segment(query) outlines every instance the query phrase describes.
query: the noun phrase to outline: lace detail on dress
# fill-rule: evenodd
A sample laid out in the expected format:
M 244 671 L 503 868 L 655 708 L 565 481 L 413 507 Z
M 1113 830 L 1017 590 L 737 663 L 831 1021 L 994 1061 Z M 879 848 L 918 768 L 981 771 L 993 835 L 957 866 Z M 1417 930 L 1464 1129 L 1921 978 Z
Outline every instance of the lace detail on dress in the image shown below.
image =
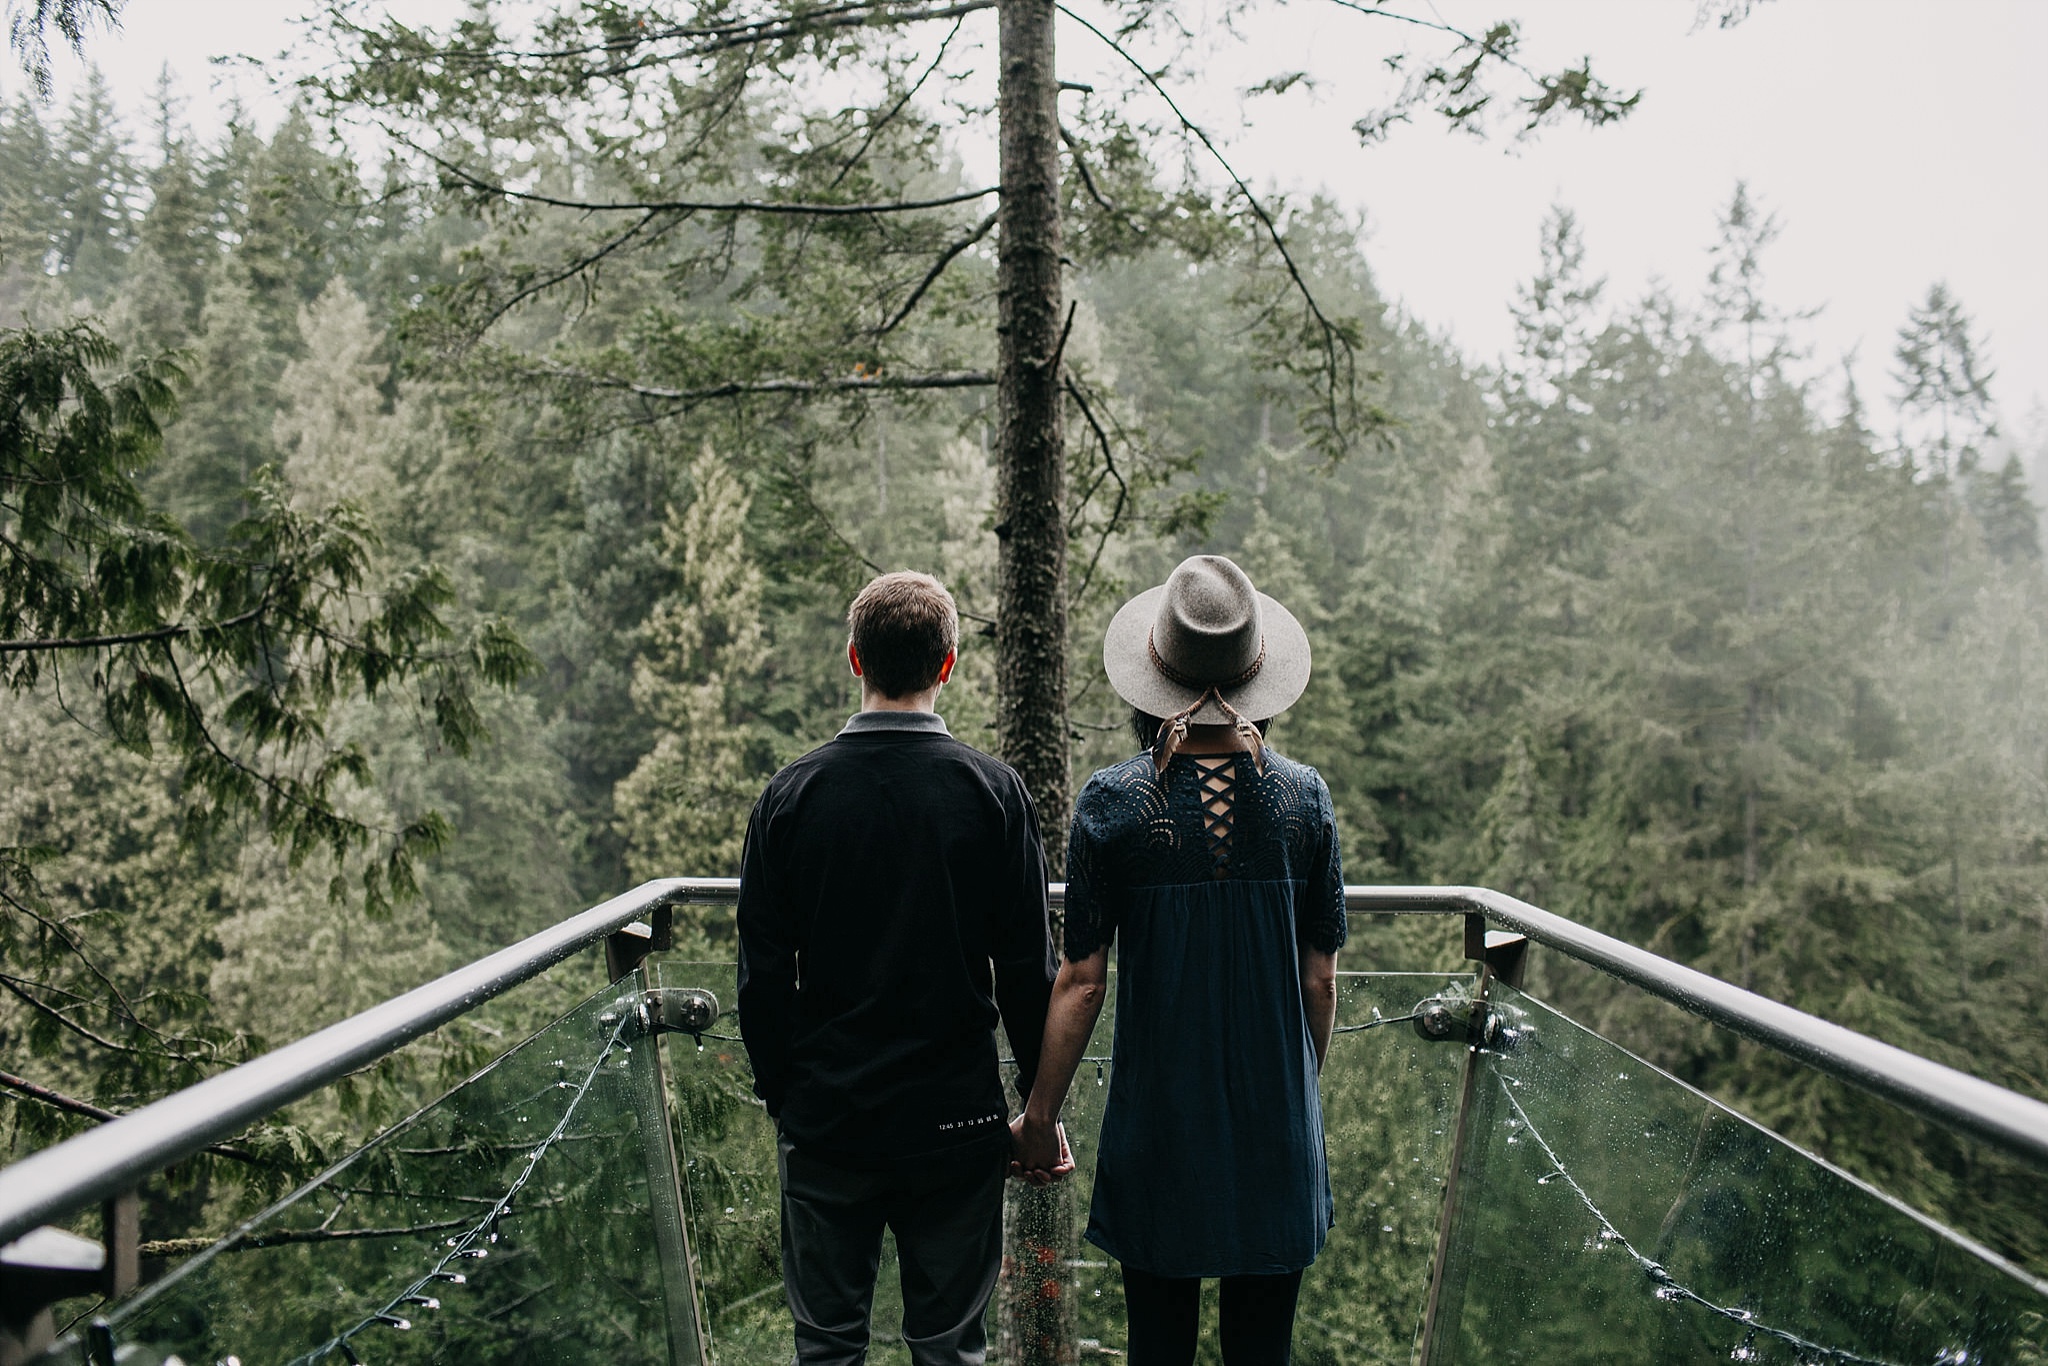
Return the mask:
M 1162 775 L 1155 772 L 1149 753 L 1095 773 L 1076 799 L 1068 852 L 1064 947 L 1069 959 L 1084 958 L 1113 940 L 1123 889 L 1234 880 L 1290 880 L 1303 885 L 1295 907 L 1298 942 L 1325 952 L 1335 952 L 1347 937 L 1338 842 L 1329 791 L 1317 771 L 1268 750 L 1263 774 L 1243 755 L 1175 755 Z
M 1213 877 L 1220 879 L 1230 877 L 1230 837 L 1233 829 L 1238 755 L 1189 755 L 1199 774 L 1199 787 L 1204 819 L 1204 833 L 1210 856 Z

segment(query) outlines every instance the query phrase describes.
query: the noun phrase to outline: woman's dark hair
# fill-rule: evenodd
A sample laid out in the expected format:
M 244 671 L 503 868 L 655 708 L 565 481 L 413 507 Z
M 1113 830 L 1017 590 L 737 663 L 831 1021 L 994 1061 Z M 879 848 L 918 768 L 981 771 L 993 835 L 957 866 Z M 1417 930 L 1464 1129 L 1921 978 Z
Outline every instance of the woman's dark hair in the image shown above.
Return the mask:
M 1150 749 L 1157 739 L 1160 730 L 1165 720 L 1133 707 L 1130 717 L 1130 729 L 1141 749 Z M 1271 717 L 1254 722 L 1262 738 L 1267 734 L 1271 723 Z

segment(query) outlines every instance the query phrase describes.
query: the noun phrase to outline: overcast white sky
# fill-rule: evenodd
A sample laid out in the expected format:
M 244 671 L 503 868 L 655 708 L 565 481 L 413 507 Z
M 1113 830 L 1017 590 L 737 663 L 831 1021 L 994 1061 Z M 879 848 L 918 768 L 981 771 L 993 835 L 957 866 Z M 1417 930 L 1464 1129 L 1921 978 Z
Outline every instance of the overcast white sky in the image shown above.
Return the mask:
M 1661 278 L 1683 299 L 1697 294 L 1717 212 L 1741 177 L 1784 226 L 1767 268 L 1781 306 L 1822 310 L 1804 329 L 1816 371 L 1855 351 L 1867 399 L 1883 404 L 1895 328 L 1932 281 L 1945 280 L 1977 319 L 1998 373 L 1994 385 L 2007 428 L 2040 448 L 2048 389 L 2047 112 L 2022 67 L 2048 48 L 2048 2 L 2033 0 L 1771 0 L 1733 31 L 1695 27 L 1694 0 L 1416 0 L 1412 11 L 1476 29 L 1501 16 L 1520 18 L 1531 63 L 1551 69 L 1589 53 L 1608 81 L 1646 90 L 1640 109 L 1618 128 L 1549 130 L 1530 142 L 1478 142 L 1417 123 L 1376 148 L 1360 148 L 1349 125 L 1378 100 L 1378 60 L 1413 33 L 1315 0 L 1297 0 L 1205 63 L 1202 87 L 1178 92 L 1259 185 L 1328 192 L 1366 216 L 1368 254 L 1386 292 L 1480 360 L 1495 360 L 1511 340 L 1508 300 L 1535 266 L 1538 223 L 1554 201 L 1579 213 L 1594 270 L 1609 277 L 1610 299 L 1627 301 Z M 131 0 L 120 32 L 89 48 L 126 106 L 136 109 L 167 62 L 190 98 L 186 117 L 202 131 L 216 125 L 230 88 L 261 109 L 277 108 L 258 71 L 208 64 L 217 55 L 272 55 L 289 43 L 303 0 Z M 1108 69 L 1098 44 L 1077 26 L 1062 24 L 1061 74 L 1085 81 Z M 1292 67 L 1315 73 L 1317 89 L 1245 104 L 1241 92 L 1255 80 Z M 450 0 L 410 0 L 400 8 L 414 20 L 456 9 Z M 22 82 L 11 63 L 0 71 L 0 90 L 12 94 Z M 77 63 L 58 58 L 60 80 L 76 80 Z

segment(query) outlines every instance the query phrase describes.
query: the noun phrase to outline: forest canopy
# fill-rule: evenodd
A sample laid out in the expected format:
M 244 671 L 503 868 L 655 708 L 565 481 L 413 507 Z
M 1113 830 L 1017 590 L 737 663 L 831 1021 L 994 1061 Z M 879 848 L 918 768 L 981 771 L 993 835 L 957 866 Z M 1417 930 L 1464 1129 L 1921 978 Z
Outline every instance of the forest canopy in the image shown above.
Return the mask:
M 144 106 L 91 82 L 63 109 L 21 100 L 0 115 L 0 680 L 0 1053 L 45 1092 L 116 1111 L 335 1019 L 652 875 L 732 874 L 751 800 L 774 768 L 833 734 L 858 699 L 842 662 L 844 603 L 875 568 L 928 568 L 958 595 L 968 635 L 941 706 L 955 735 L 998 752 L 1001 560 L 995 199 L 962 173 L 935 61 L 878 31 L 606 34 L 604 5 L 514 33 L 485 9 L 445 34 L 333 13 L 322 32 L 342 57 L 273 128 L 238 114 L 217 139 L 191 135 L 168 88 Z M 1772 287 L 1770 207 L 1731 184 L 1700 276 L 1702 303 L 1609 296 L 1567 205 L 1553 211 L 1504 366 L 1479 365 L 1379 294 L 1357 224 L 1325 200 L 1261 201 L 1216 169 L 1174 174 L 1189 128 L 1106 100 L 1061 106 L 1058 350 L 1064 784 L 1127 753 L 1126 717 L 1100 676 L 1099 636 L 1113 606 L 1197 550 L 1231 555 L 1308 627 L 1317 673 L 1271 740 L 1330 781 L 1350 882 L 1484 883 L 1829 1019 L 2037 1096 L 2048 1082 L 2048 600 L 2035 499 L 1985 386 L 1990 364 L 1965 302 L 1931 281 L 1893 341 L 1893 393 L 1872 397 L 1806 359 L 1798 307 Z M 2048 1251 L 2004 1167 L 1835 1088 L 1559 972 L 1536 986 L 1764 1122 L 2040 1269 Z M 1621 118 L 1632 92 L 1516 66 L 1510 34 L 1444 35 L 1405 105 L 1360 120 L 1367 138 L 1415 118 Z M 389 1109 L 363 1095 L 252 1138 L 265 1190 Z M 0 1098 L 12 1154 L 90 1121 L 18 1087 Z M 873 80 L 840 103 L 793 77 L 859 59 Z M 207 1181 L 236 1188 L 221 1157 L 167 1217 L 208 1225 Z M 684 928 L 706 954 L 730 953 L 730 925 L 710 916 Z M 376 165 L 333 132 L 348 118 L 383 130 Z M 421 1066 L 474 1061 L 474 1038 Z

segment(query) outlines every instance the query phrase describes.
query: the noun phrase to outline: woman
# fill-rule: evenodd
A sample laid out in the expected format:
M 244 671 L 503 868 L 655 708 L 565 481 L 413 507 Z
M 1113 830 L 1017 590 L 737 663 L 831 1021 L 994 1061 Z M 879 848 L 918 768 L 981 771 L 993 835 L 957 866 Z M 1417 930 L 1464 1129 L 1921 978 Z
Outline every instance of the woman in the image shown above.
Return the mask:
M 1346 936 L 1340 859 L 1329 792 L 1317 773 L 1264 747 L 1264 723 L 1300 697 L 1309 676 L 1309 645 L 1299 623 L 1227 558 L 1197 555 L 1120 610 L 1108 631 L 1103 655 L 1110 684 L 1134 708 L 1143 754 L 1093 775 L 1076 802 L 1068 855 L 1064 961 L 1054 988 L 1040 1070 L 1015 1134 L 1018 1167 L 1044 1181 L 1061 1163 L 1058 1113 L 1102 1004 L 1112 941 L 1119 967 L 1113 1065 L 1087 1236 L 1123 1265 L 1131 1366 L 1185 1366 L 1194 1358 L 1201 1277 L 1221 1277 L 1221 1348 L 1227 1366 L 1279 1366 L 1287 1361 L 1301 1273 L 1317 1256 L 1333 1218 L 1317 1082 L 1335 1016 L 1335 956 Z

